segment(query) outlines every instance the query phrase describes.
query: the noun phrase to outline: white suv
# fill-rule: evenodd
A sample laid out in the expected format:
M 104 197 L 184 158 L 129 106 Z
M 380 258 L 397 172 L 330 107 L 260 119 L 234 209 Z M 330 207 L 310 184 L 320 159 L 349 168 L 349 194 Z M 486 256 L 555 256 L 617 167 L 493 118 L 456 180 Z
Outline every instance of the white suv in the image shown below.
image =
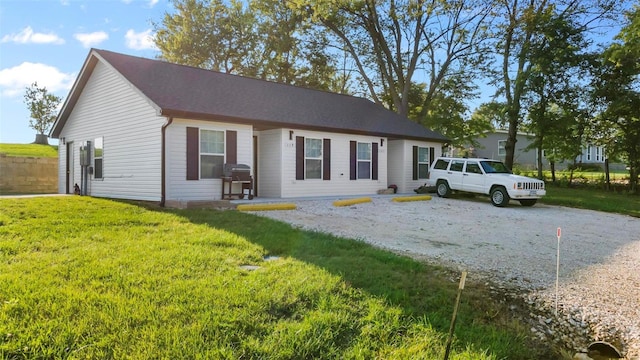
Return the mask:
M 508 206 L 510 199 L 518 200 L 524 206 L 533 206 L 537 200 L 546 194 L 544 181 L 527 177 L 514 175 L 501 161 L 477 158 L 456 158 L 440 157 L 434 161 L 429 172 L 429 182 L 431 186 L 435 186 L 438 196 L 447 197 L 451 194 L 452 190 L 489 195 L 493 205 L 500 207 Z

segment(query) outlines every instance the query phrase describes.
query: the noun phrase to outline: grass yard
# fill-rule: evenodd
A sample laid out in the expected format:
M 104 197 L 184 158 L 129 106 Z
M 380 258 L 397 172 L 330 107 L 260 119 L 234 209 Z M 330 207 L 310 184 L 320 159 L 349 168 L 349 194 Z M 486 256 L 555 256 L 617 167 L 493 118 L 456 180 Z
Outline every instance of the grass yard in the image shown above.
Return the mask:
M 0 154 L 5 154 L 8 156 L 31 157 L 54 157 L 54 158 L 58 156 L 58 146 L 49 145 L 31 144 L 18 144 L 0 143 Z
M 546 185 L 547 195 L 540 200 L 541 203 L 593 210 L 607 212 L 624 214 L 636 217 L 640 217 L 640 196 L 626 193 L 618 193 L 610 191 L 599 190 L 591 188 L 587 189 L 559 187 L 551 185 Z
M 365 243 L 297 229 L 283 223 L 237 211 L 152 209 L 143 205 L 86 197 L 52 197 L 25 199 L 0 199 L 0 359 L 312 359 L 442 359 L 460 275 L 371 247 Z M 462 295 L 451 359 L 528 359 L 551 358 L 548 352 L 528 343 L 528 327 L 514 318 L 506 305 L 493 300 L 486 286 L 468 283 Z M 243 270 L 242 265 L 259 265 L 258 270 Z M 271 261 L 267 256 L 280 257 Z

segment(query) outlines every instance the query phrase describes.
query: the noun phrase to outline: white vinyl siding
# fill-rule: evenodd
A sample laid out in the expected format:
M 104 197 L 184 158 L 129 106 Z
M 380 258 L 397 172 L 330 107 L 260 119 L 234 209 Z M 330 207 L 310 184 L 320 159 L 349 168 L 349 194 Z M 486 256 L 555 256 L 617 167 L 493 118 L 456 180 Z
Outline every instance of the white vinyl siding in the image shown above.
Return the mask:
M 388 156 L 389 172 L 388 183 L 398 186 L 398 193 L 414 193 L 414 190 L 426 183 L 426 179 L 413 180 L 413 146 L 428 148 L 434 148 L 434 159 L 442 155 L 442 143 L 407 140 L 391 140 L 385 143 L 385 147 L 388 147 Z
M 209 201 L 222 199 L 222 178 L 201 179 L 197 181 L 186 180 L 187 163 L 186 150 L 187 143 L 186 132 L 186 127 L 195 127 L 200 129 L 224 132 L 228 130 L 237 131 L 237 163 L 252 166 L 253 162 L 253 134 L 252 127 L 248 125 L 233 124 L 220 122 L 194 120 L 175 118 L 172 123 L 166 130 L 167 143 L 166 150 L 167 161 L 166 168 L 166 201 Z
M 66 143 L 73 142 L 74 147 L 73 176 L 72 183 L 82 184 L 78 148 L 83 141 L 93 141 L 100 136 L 108 146 L 103 155 L 103 179 L 95 179 L 90 175 L 86 191 L 90 196 L 156 201 L 161 200 L 161 156 L 161 128 L 167 119 L 158 116 L 152 105 L 126 82 L 121 75 L 99 61 L 95 67 L 75 105 L 59 137 L 64 137 Z M 59 191 L 64 193 L 66 186 L 66 146 L 62 146 L 65 150 L 59 154 Z
M 260 149 L 260 157 L 264 156 L 265 151 L 278 153 L 282 154 L 281 162 L 282 166 L 280 183 L 281 189 L 280 193 L 282 198 L 317 196 L 364 195 L 375 194 L 379 189 L 386 188 L 387 184 L 386 178 L 387 172 L 386 141 L 384 147 L 379 147 L 378 156 L 378 180 L 350 180 L 350 140 L 365 143 L 380 142 L 380 137 L 331 133 L 301 130 L 295 130 L 290 140 L 289 129 L 281 129 L 280 144 L 271 143 L 267 146 L 263 144 Z M 295 142 L 297 136 L 319 139 L 329 139 L 331 143 L 331 179 L 320 181 L 296 180 L 296 146 Z M 260 184 L 258 190 L 262 197 L 268 195 L 263 192 L 266 180 L 259 177 Z M 262 168 L 269 165 L 263 163 Z M 268 188 L 275 184 L 269 184 Z

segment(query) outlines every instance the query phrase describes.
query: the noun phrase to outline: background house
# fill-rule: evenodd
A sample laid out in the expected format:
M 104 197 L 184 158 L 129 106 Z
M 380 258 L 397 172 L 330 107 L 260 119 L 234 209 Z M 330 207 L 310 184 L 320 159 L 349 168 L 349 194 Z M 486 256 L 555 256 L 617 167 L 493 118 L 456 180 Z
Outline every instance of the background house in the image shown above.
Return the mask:
M 424 183 L 430 163 L 441 154 L 442 145 L 448 140 L 443 136 L 365 99 L 302 88 L 99 50 L 92 49 L 51 130 L 51 136 L 60 139 L 59 193 L 72 193 L 75 184 L 80 184 L 84 193 L 93 196 L 158 201 L 163 205 L 180 206 L 192 201 L 210 201 L 222 198 L 223 164 L 245 164 L 251 167 L 257 196 L 279 198 L 310 196 L 374 194 L 394 183 L 400 192 L 409 192 Z
M 508 134 L 507 130 L 498 129 L 487 133 L 476 139 L 479 145 L 474 147 L 468 146 L 463 149 L 458 149 L 454 151 L 457 156 L 466 154 L 483 158 L 489 158 L 504 161 L 506 156 L 506 152 L 505 147 Z M 516 136 L 517 140 L 514 155 L 514 164 L 519 167 L 525 169 L 537 169 L 537 160 L 538 156 L 536 148 L 529 148 L 534 140 L 534 135 L 520 132 Z M 604 147 L 589 144 L 582 149 L 582 154 L 576 157 L 576 162 L 586 164 L 595 164 L 604 168 L 605 156 Z M 571 161 L 556 162 L 556 169 L 559 170 L 565 169 L 574 162 Z M 549 161 L 545 156 L 547 151 L 543 150 L 543 170 L 549 170 Z

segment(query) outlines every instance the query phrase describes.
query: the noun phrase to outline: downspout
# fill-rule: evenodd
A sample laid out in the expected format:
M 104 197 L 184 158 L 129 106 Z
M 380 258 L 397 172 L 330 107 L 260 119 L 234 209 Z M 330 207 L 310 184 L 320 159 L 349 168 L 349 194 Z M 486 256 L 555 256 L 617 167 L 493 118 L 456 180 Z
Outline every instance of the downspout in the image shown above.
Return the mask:
M 162 134 L 162 139 L 161 170 L 161 200 L 159 206 L 164 207 L 165 206 L 166 194 L 166 183 L 165 179 L 166 169 L 166 128 L 171 125 L 173 121 L 173 117 L 168 117 L 168 121 L 163 125 L 161 130 Z

